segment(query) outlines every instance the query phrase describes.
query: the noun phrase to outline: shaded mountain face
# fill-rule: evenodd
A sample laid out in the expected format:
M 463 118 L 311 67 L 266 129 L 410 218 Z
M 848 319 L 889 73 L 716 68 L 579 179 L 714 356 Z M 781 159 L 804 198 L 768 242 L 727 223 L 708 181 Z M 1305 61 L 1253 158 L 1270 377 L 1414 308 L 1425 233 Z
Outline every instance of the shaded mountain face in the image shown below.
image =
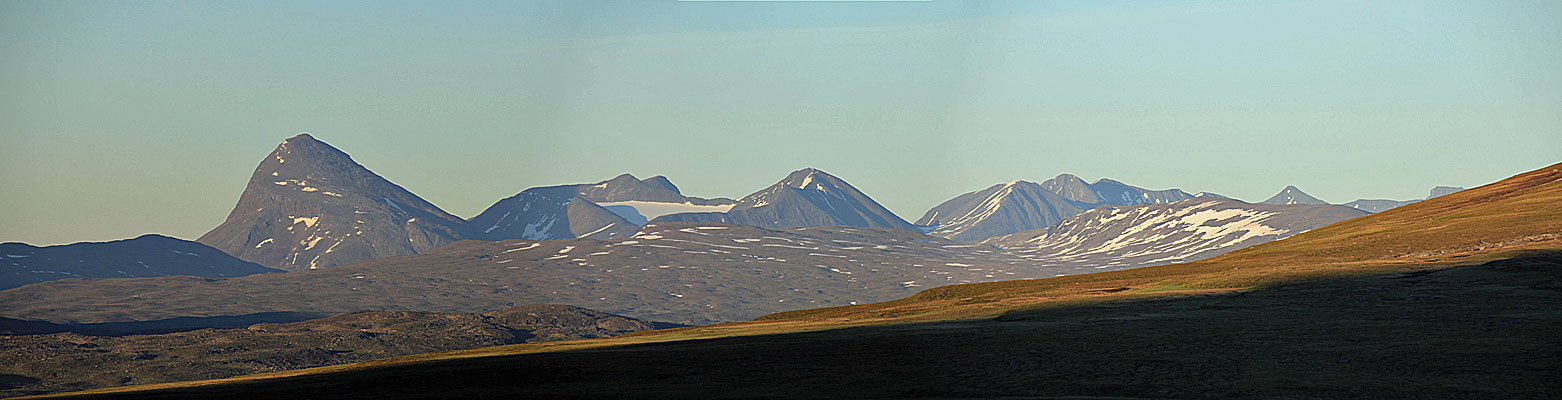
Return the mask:
M 729 199 L 708 199 L 685 196 L 665 177 L 658 176 L 641 180 L 629 174 L 624 174 L 612 179 L 592 184 L 567 185 L 527 189 L 516 195 L 500 201 L 469 221 L 470 228 L 479 239 L 492 240 L 526 239 L 531 240 L 551 240 L 581 238 L 612 239 L 631 235 L 655 216 L 671 212 L 727 210 L 736 202 Z
M 570 304 L 643 319 L 691 324 L 744 320 L 772 312 L 887 300 L 907 296 L 925 288 L 955 283 L 1049 277 L 1075 270 L 1035 266 L 993 247 L 932 238 L 907 230 L 834 226 L 776 230 L 739 225 L 652 222 L 631 237 L 609 241 L 589 239 L 557 240 L 464 241 L 416 255 L 373 260 L 336 268 L 218 280 L 186 278 L 156 278 L 50 282 L 0 292 L 0 316 L 65 323 L 91 323 L 280 312 L 328 313 L 361 310 L 403 310 L 473 312 L 523 304 L 553 303 Z
M 512 344 L 606 337 L 670 326 L 564 305 L 529 305 L 480 314 L 391 311 L 363 311 L 292 323 L 263 323 L 240 328 L 128 336 L 88 336 L 71 333 L 0 337 L 0 346 L 9 350 L 0 355 L 0 373 L 25 373 L 40 381 L 1 389 L 0 395 L 20 395 L 138 384 L 215 378 L 350 363 L 410 354 Z
M 1045 264 L 1091 265 L 1095 268 L 1140 267 L 1191 261 L 1208 258 L 1234 250 L 1287 237 L 1305 231 L 1368 214 L 1360 210 L 1334 205 L 1272 205 L 1254 204 L 1228 199 L 1191 199 L 1171 204 L 1147 204 L 1123 207 L 1102 207 L 1079 214 L 1052 227 L 990 238 L 981 242 L 1010 250 L 1014 255 Z
M 123 278 L 183 275 L 206 277 L 236 277 L 261 273 L 281 271 L 238 259 L 221 251 L 203 244 L 159 235 L 144 235 L 136 238 L 106 242 L 83 242 L 66 245 L 38 247 L 20 243 L 0 243 L 0 290 L 12 288 L 34 283 L 69 278 Z
M 1380 199 L 1360 199 L 1343 204 L 1342 205 L 1358 209 L 1370 213 L 1377 213 L 1401 206 L 1418 202 L 1420 200 L 1413 200 L 1403 201 Z
M 978 241 L 989 237 L 1048 227 L 1084 211 L 1104 205 L 1167 204 L 1191 198 L 1225 198 L 1219 195 L 1207 192 L 1191 195 L 1179 189 L 1148 190 L 1103 178 L 1094 183 L 1088 183 L 1074 175 L 1062 174 L 1039 184 L 1019 180 L 1003 185 L 995 185 L 984 190 L 965 194 L 945 202 L 930 210 L 915 224 L 930 227 L 928 235 L 963 241 Z
M 1282 205 L 1290 205 L 1294 204 L 1307 205 L 1323 205 L 1329 203 L 1309 195 L 1298 188 L 1294 186 L 1288 186 L 1275 195 L 1259 204 Z
M 776 184 L 741 198 L 728 212 L 685 213 L 664 215 L 654 221 L 679 222 L 709 222 L 745 225 L 774 229 L 825 226 L 852 226 L 915 230 L 916 228 L 846 182 L 830 174 L 811 168 L 807 168 L 793 172 Z
M 200 237 L 198 241 L 248 261 L 269 267 L 292 271 L 333 267 L 360 261 L 421 252 L 464 238 L 465 221 L 444 211 L 353 161 L 347 154 L 304 133 L 285 140 L 259 164 L 232 212 L 222 224 Z

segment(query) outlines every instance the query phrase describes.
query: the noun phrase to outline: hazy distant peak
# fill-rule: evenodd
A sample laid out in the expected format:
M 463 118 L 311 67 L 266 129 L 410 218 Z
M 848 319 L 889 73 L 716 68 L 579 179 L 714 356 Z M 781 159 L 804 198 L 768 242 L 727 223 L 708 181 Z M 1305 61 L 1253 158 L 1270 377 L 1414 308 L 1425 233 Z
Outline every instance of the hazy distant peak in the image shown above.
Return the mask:
M 1330 204 L 1325 201 L 1309 195 L 1293 185 L 1289 185 L 1275 195 L 1260 204 L 1288 205 L 1292 204 L 1313 205 Z
M 1427 199 L 1430 199 L 1453 193 L 1465 190 L 1466 189 L 1458 187 L 1442 186 L 1437 186 L 1432 188 Z
M 680 189 L 667 178 L 661 175 L 657 175 L 643 180 L 640 182 L 650 185 L 663 188 L 671 191 L 675 193 L 681 193 Z

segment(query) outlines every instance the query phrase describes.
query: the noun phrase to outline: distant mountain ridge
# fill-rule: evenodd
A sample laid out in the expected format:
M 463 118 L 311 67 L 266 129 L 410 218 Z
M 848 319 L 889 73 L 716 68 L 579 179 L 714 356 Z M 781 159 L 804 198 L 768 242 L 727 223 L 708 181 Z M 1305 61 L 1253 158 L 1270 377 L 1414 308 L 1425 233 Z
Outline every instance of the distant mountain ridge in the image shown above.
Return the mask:
M 22 243 L 0 243 L 0 272 L 0 290 L 17 287 L 28 284 L 68 278 L 127 278 L 183 275 L 205 277 L 233 277 L 281 271 L 238 259 L 222 251 L 200 243 L 153 234 L 149 234 L 130 239 L 102 242 L 84 242 L 54 246 L 34 246 Z
M 977 241 L 991 237 L 1051 226 L 1078 214 L 1104 205 L 1125 206 L 1139 204 L 1166 204 L 1193 198 L 1226 198 L 1216 194 L 1205 192 L 1194 195 L 1178 189 L 1148 190 L 1106 178 L 1089 183 L 1072 174 L 1061 174 L 1056 177 L 1039 183 L 1018 180 L 961 195 L 938 205 L 926 212 L 915 224 L 930 227 L 928 235 L 963 241 Z
M 1425 199 L 1407 200 L 1403 201 L 1382 199 L 1360 199 L 1350 202 L 1342 204 L 1348 206 L 1372 213 L 1380 212 L 1406 205 L 1458 192 L 1466 189 L 1463 188 L 1444 186 L 1436 186 L 1430 190 L 1429 194 Z
M 469 237 L 466 221 L 450 214 L 355 162 L 345 153 L 307 134 L 300 134 L 284 141 L 259 164 L 231 213 L 222 224 L 201 236 L 198 241 L 244 260 L 270 267 L 291 271 L 332 267 L 365 260 L 417 253 Z
M 774 229 L 826 226 L 849 226 L 917 230 L 915 226 L 907 222 L 843 180 L 815 168 L 805 168 L 791 173 L 776 184 L 739 199 L 732 209 L 726 212 L 682 213 L 665 215 L 652 220 L 670 222 L 711 222 L 745 225 Z

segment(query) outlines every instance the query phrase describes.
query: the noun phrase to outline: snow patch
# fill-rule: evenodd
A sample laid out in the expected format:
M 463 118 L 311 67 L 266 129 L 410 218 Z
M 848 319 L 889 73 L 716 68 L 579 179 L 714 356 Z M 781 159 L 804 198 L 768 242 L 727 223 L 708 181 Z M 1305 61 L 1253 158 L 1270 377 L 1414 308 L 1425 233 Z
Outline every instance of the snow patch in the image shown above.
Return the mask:
M 597 204 L 632 222 L 640 220 L 648 221 L 664 215 L 680 213 L 715 212 L 728 212 L 736 205 L 697 205 L 687 202 L 682 203 L 639 201 L 622 201 L 620 202 L 608 202 Z
M 319 217 L 293 217 L 293 224 L 297 224 L 301 222 L 305 224 L 307 228 L 312 228 L 318 221 Z
M 528 246 L 510 249 L 501 253 L 508 253 L 518 251 L 522 251 L 532 249 L 540 246 L 540 243 L 535 242 L 528 245 Z

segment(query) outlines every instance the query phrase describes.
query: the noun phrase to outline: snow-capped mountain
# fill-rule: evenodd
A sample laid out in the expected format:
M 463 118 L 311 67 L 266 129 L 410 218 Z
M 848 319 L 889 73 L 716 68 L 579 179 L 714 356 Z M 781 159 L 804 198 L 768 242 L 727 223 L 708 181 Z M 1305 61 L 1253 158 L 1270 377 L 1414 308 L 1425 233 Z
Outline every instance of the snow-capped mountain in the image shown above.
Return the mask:
M 1282 205 L 1291 205 L 1295 204 L 1306 205 L 1324 205 L 1329 203 L 1314 197 L 1302 191 L 1298 188 L 1294 186 L 1288 186 L 1280 192 L 1259 204 Z
M 249 262 L 290 271 L 331 267 L 365 260 L 416 253 L 444 245 L 464 238 L 465 221 L 444 211 L 405 189 L 381 177 L 354 161 L 345 153 L 305 133 L 284 141 L 259 164 L 227 220 L 197 240 Z
M 682 212 L 726 211 L 736 202 L 727 198 L 709 199 L 685 196 L 667 178 L 660 176 L 640 180 L 629 174 L 623 174 L 615 178 L 593 184 L 585 184 L 530 188 L 496 203 L 468 222 L 475 239 L 492 240 L 527 239 L 532 240 L 553 240 L 585 237 L 603 239 L 623 237 L 632 234 L 651 219 L 664 214 Z
M 1106 206 L 1082 213 L 1051 227 L 990 238 L 981 242 L 1009 250 L 1012 254 L 1048 265 L 1086 265 L 1096 268 L 1140 267 L 1203 259 L 1237 249 L 1290 236 L 1308 230 L 1366 214 L 1360 210 L 1334 205 L 1276 205 L 1254 204 L 1228 199 L 1191 199 L 1169 204 L 1145 204 L 1133 206 Z
M 69 278 L 123 278 L 183 275 L 207 277 L 236 277 L 261 273 L 281 271 L 238 259 L 217 249 L 200 243 L 152 234 L 148 234 L 131 239 L 103 242 L 84 242 L 54 246 L 34 246 L 16 242 L 0 244 L 0 289 L 7 289 L 33 283 Z
M 915 230 L 916 228 L 843 180 L 810 167 L 790 173 L 787 177 L 773 185 L 742 198 L 727 212 L 680 213 L 657 217 L 655 221 L 714 222 L 746 225 L 774 229 L 837 225 Z
M 1104 205 L 1165 204 L 1192 198 L 1225 198 L 1205 191 L 1193 196 L 1179 189 L 1149 190 L 1104 178 L 1090 184 L 1072 174 L 1062 174 L 1038 184 L 1019 180 L 958 196 L 931 209 L 915 224 L 930 227 L 928 235 L 963 241 L 976 241 L 994 236 L 1047 227 L 1080 213 Z

